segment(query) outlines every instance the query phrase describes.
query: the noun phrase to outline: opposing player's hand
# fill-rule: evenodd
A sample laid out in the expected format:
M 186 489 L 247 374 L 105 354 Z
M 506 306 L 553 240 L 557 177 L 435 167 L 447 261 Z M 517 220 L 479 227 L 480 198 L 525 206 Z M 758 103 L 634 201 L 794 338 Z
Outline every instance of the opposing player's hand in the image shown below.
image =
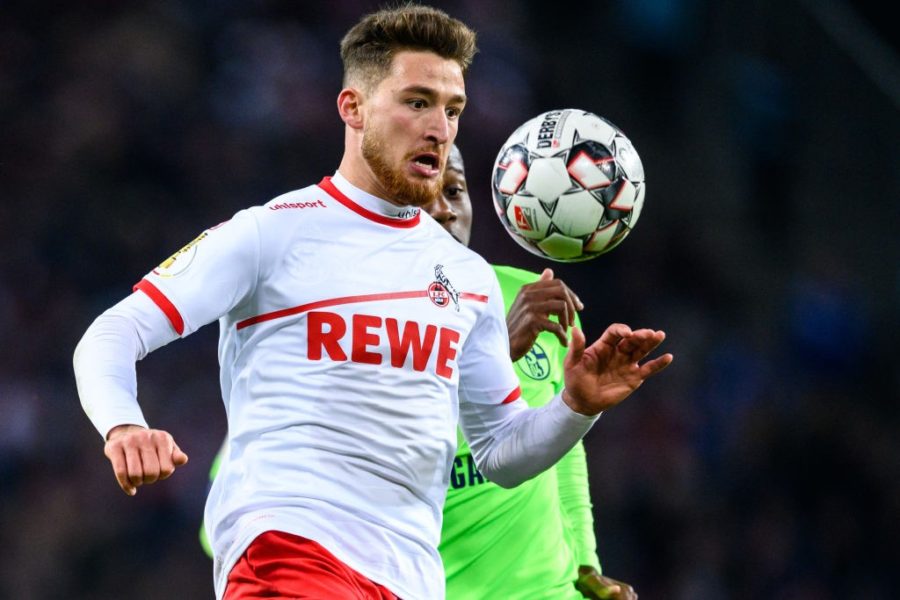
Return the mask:
M 168 478 L 179 467 L 188 462 L 188 456 L 179 448 L 170 434 L 166 431 L 150 429 L 135 425 L 119 425 L 108 432 L 104 453 L 110 461 L 119 485 L 126 494 L 134 496 L 139 486 Z
M 576 311 L 583 310 L 583 304 L 577 296 L 562 280 L 554 279 L 554 272 L 547 267 L 542 273 L 538 281 L 523 286 L 520 290 L 511 306 L 507 316 L 507 323 L 509 334 L 511 359 L 515 361 L 524 356 L 533 345 L 538 335 L 543 331 L 549 331 L 555 335 L 563 346 L 568 346 L 567 328 L 574 325 Z M 552 321 L 549 317 L 554 314 L 558 321 Z
M 563 399 L 574 411 L 587 415 L 593 415 L 619 404 L 647 379 L 667 367 L 674 358 L 668 353 L 641 363 L 665 338 L 665 332 L 648 329 L 633 330 L 625 324 L 613 324 L 608 327 L 598 340 L 585 349 L 585 336 L 578 327 L 573 329 L 571 346 L 565 360 L 565 388 L 562 395 Z
M 579 575 L 575 585 L 579 592 L 586 598 L 594 600 L 637 600 L 638 596 L 630 585 L 602 575 L 595 568 L 588 566 L 580 566 Z

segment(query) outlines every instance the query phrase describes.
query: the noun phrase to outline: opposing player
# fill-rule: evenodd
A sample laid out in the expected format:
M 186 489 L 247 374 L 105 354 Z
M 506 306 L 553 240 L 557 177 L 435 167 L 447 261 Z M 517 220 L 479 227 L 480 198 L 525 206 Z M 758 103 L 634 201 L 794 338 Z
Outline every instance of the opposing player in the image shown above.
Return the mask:
M 140 280 L 132 294 L 96 319 L 74 353 L 75 374 L 83 407 L 102 436 L 119 485 L 132 496 L 140 485 L 166 478 L 188 459 L 168 432 L 149 429 L 136 400 L 135 362 L 150 352 L 213 321 L 219 320 L 221 383 L 228 420 L 228 446 L 208 499 L 205 517 L 214 554 L 216 597 L 231 599 L 265 597 L 434 599 L 444 597 L 444 576 L 436 545 L 458 419 L 482 474 L 504 486 L 516 486 L 546 469 L 572 448 L 604 410 L 618 404 L 648 378 L 671 363 L 671 354 L 644 360 L 664 340 L 663 332 L 613 324 L 589 348 L 576 328 L 565 367 L 565 389 L 543 408 L 527 408 L 510 362 L 501 295 L 490 267 L 418 210 L 440 194 L 442 171 L 466 102 L 464 76 L 475 50 L 473 31 L 439 10 L 408 5 L 368 15 L 349 31 L 340 45 L 346 78 L 336 103 L 345 127 L 345 152 L 337 172 L 319 183 L 236 214 L 231 220 L 207 231 Z
M 608 598 L 619 600 L 635 600 L 637 596 L 630 585 L 602 576 L 597 556 L 584 450 L 580 442 L 551 469 L 515 488 L 507 490 L 482 477 L 464 439 L 460 438 L 451 474 L 439 549 L 445 566 L 448 600 L 477 600 L 487 598 L 527 599 Z M 568 342 L 567 327 L 579 325 L 577 311 L 583 308 L 577 296 L 547 268 L 541 275 L 507 266 L 494 266 L 507 313 L 511 356 L 521 385 L 522 397 L 530 406 L 544 406 L 563 386 L 563 363 Z M 445 168 L 443 194 L 424 209 L 461 243 L 468 246 L 471 232 L 472 210 L 462 155 L 454 145 Z

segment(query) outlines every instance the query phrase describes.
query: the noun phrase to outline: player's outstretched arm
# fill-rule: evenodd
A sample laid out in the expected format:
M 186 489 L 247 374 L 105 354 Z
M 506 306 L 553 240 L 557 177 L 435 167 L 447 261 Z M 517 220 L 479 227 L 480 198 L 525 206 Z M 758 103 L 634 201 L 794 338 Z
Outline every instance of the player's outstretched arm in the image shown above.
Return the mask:
M 665 338 L 665 332 L 649 329 L 633 330 L 626 325 L 617 323 L 609 326 L 599 339 L 585 349 L 585 336 L 578 327 L 573 329 L 571 345 L 565 361 L 565 388 L 562 393 L 563 400 L 575 412 L 585 415 L 595 415 L 620 403 L 650 377 L 666 368 L 673 360 L 672 354 L 667 353 L 649 360 L 643 361 Z
M 613 579 L 600 574 L 594 567 L 582 566 L 579 570 L 579 576 L 576 583 L 576 587 L 583 596 L 592 600 L 637 600 L 638 596 L 631 585 Z
M 509 332 L 510 354 L 513 363 L 525 355 L 534 344 L 541 331 L 549 331 L 555 335 L 563 346 L 568 346 L 567 328 L 575 325 L 575 313 L 583 309 L 583 305 L 578 297 L 562 280 L 554 279 L 554 272 L 548 268 L 542 272 L 539 280 L 522 286 L 509 310 L 506 320 Z M 556 315 L 557 321 L 550 320 L 550 315 Z
M 133 496 L 137 493 L 137 487 L 165 479 L 172 475 L 177 467 L 182 466 L 188 462 L 188 457 L 178 446 L 171 435 L 166 431 L 150 429 L 137 425 L 120 425 L 110 430 L 103 452 L 110 461 L 118 483 L 126 494 Z

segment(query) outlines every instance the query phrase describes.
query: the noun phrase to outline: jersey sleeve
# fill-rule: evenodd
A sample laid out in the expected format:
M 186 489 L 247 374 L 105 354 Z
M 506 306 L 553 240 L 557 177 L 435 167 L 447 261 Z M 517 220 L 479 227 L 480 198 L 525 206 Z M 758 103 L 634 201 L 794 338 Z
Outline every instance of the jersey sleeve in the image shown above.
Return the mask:
M 113 427 L 127 423 L 148 427 L 137 401 L 136 362 L 154 350 L 178 338 L 165 316 L 149 298 L 139 293 L 133 293 L 103 313 L 91 324 L 78 344 L 73 357 L 73 364 L 78 392 L 84 411 L 104 439 Z
M 175 332 L 182 337 L 219 318 L 250 296 L 255 288 L 259 273 L 261 238 L 257 221 L 249 209 L 238 213 L 231 220 L 202 232 L 199 236 L 146 275 L 134 288 L 148 296 L 166 316 Z
M 509 342 L 502 296 L 496 277 L 491 269 L 492 284 L 488 297 L 486 309 L 481 315 L 467 338 L 461 353 L 459 362 L 460 372 L 459 394 L 461 403 L 490 404 L 500 404 L 513 402 L 521 396 L 519 382 L 509 357 Z
M 478 468 L 484 476 L 502 487 L 512 488 L 539 474 L 555 464 L 580 441 L 600 415 L 588 416 L 573 412 L 557 394 L 546 404 L 538 408 L 529 408 L 524 400 L 494 405 L 468 403 L 460 405 L 460 424 Z

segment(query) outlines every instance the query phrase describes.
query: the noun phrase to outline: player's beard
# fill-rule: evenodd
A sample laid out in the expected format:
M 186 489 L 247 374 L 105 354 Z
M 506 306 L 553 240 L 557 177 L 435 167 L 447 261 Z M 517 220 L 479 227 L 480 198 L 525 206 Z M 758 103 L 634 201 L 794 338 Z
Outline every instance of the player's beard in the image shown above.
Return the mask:
M 404 175 L 402 170 L 391 166 L 385 159 L 385 144 L 380 136 L 367 125 L 364 130 L 362 144 L 362 154 L 370 168 L 389 195 L 387 200 L 404 205 L 420 207 L 425 206 L 438 198 L 441 192 L 441 177 L 430 180 L 412 181 Z M 404 157 L 403 164 L 412 159 L 419 151 Z

